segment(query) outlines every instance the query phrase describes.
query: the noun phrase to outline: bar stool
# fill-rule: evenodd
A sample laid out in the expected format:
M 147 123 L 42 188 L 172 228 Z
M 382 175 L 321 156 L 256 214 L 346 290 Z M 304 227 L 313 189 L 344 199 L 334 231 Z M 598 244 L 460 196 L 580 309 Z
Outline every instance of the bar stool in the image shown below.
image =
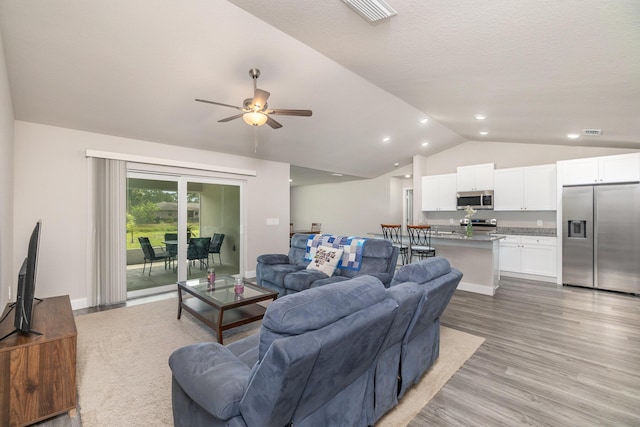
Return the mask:
M 402 229 L 400 224 L 381 224 L 384 239 L 392 242 L 393 246 L 398 247 L 402 265 L 406 264 L 408 260 L 408 247 L 403 244 L 402 237 Z
M 431 227 L 428 225 L 407 225 L 408 235 L 409 233 L 410 251 L 410 260 L 411 262 L 414 256 L 418 256 L 420 260 L 427 257 L 431 257 L 436 255 L 436 251 L 434 247 L 431 246 Z

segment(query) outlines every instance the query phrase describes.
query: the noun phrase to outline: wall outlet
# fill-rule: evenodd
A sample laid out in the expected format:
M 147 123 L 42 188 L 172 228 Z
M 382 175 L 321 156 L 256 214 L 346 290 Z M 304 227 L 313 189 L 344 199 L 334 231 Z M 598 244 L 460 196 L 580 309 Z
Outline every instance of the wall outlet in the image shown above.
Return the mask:
M 541 219 L 537 220 L 537 225 L 538 227 L 542 227 L 543 225 L 543 220 L 539 220 Z

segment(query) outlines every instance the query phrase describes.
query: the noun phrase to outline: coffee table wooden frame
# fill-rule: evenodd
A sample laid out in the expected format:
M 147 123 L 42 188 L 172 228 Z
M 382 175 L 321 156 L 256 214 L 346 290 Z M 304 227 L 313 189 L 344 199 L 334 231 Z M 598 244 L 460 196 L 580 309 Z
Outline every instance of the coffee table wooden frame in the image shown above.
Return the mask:
M 214 293 L 206 290 L 207 280 L 204 278 L 197 281 L 178 281 L 178 308 L 177 319 L 181 318 L 183 308 L 188 312 L 214 330 L 217 334 L 218 343 L 223 344 L 222 331 L 263 319 L 266 310 L 265 306 L 256 303 L 260 302 L 277 299 L 278 293 L 251 283 L 245 280 L 243 285 L 253 291 L 257 291 L 258 295 L 250 296 L 231 302 L 220 301 L 214 297 Z M 216 281 L 216 290 L 221 291 L 227 290 L 233 294 L 233 276 L 221 276 Z M 185 293 L 192 297 L 183 298 Z

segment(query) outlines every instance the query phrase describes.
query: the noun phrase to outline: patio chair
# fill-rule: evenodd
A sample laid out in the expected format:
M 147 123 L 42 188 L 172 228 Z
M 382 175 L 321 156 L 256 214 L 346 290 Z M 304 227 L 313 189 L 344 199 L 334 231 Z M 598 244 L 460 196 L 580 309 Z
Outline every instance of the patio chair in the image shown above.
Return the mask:
M 415 225 L 417 226 L 407 225 L 408 235 L 409 233 L 410 249 L 410 261 L 412 261 L 414 256 L 416 256 L 421 260 L 427 257 L 432 257 L 436 256 L 436 252 L 435 248 L 431 246 L 431 227 L 428 225 Z
M 153 263 L 155 261 L 163 260 L 165 264 L 165 269 L 166 269 L 170 258 L 169 254 L 163 252 L 160 254 L 156 254 L 156 253 L 148 238 L 149 237 L 139 237 L 138 239 L 140 244 L 143 251 L 144 256 L 143 275 L 146 267 L 147 260 L 150 262 L 150 267 L 148 275 L 150 276 Z
M 202 271 L 202 269 L 208 268 L 208 261 L 209 249 L 211 238 L 209 237 L 203 237 L 197 238 L 193 237 L 190 241 L 187 252 L 187 257 L 188 261 L 192 261 L 189 264 L 189 275 L 191 272 L 191 266 L 196 260 L 200 263 L 199 267 Z
M 408 247 L 404 244 L 403 239 L 402 232 L 402 228 L 401 224 L 380 224 L 383 232 L 384 239 L 392 242 L 393 246 L 398 247 L 402 265 L 405 265 L 408 261 Z
M 212 254 L 218 254 L 220 263 L 222 265 L 221 257 L 220 250 L 221 252 L 221 248 L 225 235 L 225 234 L 218 233 L 214 233 L 213 237 L 212 237 L 208 252 L 210 255 Z M 214 256 L 212 255 L 212 262 L 215 263 L 214 258 Z
M 168 254 L 170 259 L 169 258 L 169 262 L 173 268 L 174 263 L 177 259 L 178 247 L 177 243 L 166 243 L 169 242 L 177 242 L 178 238 L 178 233 L 165 233 L 164 236 L 165 246 L 165 250 Z

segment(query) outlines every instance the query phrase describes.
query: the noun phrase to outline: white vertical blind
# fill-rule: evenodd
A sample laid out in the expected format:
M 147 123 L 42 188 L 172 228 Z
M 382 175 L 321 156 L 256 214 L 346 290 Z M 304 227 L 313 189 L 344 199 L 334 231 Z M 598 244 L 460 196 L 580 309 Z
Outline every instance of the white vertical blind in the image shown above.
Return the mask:
M 93 251 L 93 276 L 95 280 L 92 305 L 106 305 L 124 302 L 127 294 L 126 273 L 126 214 L 126 162 L 120 160 L 102 159 L 94 158 L 94 189 L 95 193 L 93 211 L 95 224 Z

